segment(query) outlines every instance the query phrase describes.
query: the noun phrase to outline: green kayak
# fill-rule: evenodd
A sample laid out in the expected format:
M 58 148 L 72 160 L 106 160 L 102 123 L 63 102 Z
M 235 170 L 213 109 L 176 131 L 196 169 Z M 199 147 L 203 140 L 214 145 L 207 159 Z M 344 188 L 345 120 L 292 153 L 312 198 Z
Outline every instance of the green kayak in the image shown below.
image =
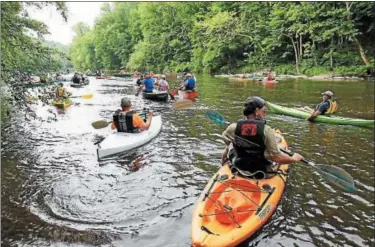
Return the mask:
M 374 127 L 374 120 L 358 119 L 352 118 L 348 118 L 336 116 L 328 116 L 320 115 L 315 118 L 314 121 L 317 122 L 333 124 L 344 125 L 352 125 L 366 127 Z M 274 104 L 267 102 L 267 106 L 271 113 L 272 112 L 278 114 L 286 115 L 290 116 L 305 119 L 307 118 L 312 114 L 310 113 L 301 109 L 284 107 Z

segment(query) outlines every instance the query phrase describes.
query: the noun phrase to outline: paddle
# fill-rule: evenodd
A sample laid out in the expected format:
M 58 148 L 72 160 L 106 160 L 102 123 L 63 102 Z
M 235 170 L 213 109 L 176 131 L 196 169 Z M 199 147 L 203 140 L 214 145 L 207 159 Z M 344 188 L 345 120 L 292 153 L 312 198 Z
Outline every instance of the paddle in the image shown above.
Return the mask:
M 193 101 L 189 99 L 181 99 L 183 100 L 179 100 L 173 103 L 172 106 L 174 110 L 180 110 L 193 106 Z
M 93 98 L 93 94 L 84 94 L 86 95 L 76 96 L 70 96 L 70 98 L 78 98 L 89 99 Z
M 107 127 L 107 126 L 113 122 L 113 121 L 106 122 L 108 121 L 105 120 L 100 120 L 96 121 L 90 124 L 96 129 L 99 129 Z
M 140 86 L 137 91 L 135 95 L 136 96 L 140 95 L 139 94 L 142 90 L 142 86 Z
M 177 93 L 177 89 L 175 89 L 170 92 L 169 93 L 170 96 L 172 100 L 175 100 L 175 97 L 174 97 Z
M 355 187 L 353 179 L 347 172 L 340 168 L 334 166 L 324 165 L 317 165 L 312 161 L 305 159 L 301 159 L 302 162 L 309 165 L 314 168 L 326 179 L 332 183 L 345 190 L 349 192 L 355 192 Z M 208 111 L 205 115 L 216 124 L 224 125 L 228 125 L 231 123 L 227 121 L 223 117 L 220 113 L 213 111 Z M 294 154 L 284 149 L 279 149 L 283 152 L 291 156 Z M 260 146 L 257 144 L 249 141 L 245 139 L 241 138 L 241 140 L 245 141 L 253 145 Z M 241 137 L 235 136 L 239 138 Z

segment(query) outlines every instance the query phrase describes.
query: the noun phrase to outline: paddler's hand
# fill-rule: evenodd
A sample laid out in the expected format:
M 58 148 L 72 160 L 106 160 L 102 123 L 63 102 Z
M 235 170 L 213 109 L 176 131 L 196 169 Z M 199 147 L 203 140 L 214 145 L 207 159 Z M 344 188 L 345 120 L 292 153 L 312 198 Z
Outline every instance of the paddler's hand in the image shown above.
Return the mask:
M 153 112 L 151 111 L 148 112 L 148 117 L 152 117 L 153 116 Z
M 304 157 L 297 153 L 294 153 L 292 157 L 293 160 L 294 158 L 295 162 L 299 162 L 300 160 L 304 159 Z

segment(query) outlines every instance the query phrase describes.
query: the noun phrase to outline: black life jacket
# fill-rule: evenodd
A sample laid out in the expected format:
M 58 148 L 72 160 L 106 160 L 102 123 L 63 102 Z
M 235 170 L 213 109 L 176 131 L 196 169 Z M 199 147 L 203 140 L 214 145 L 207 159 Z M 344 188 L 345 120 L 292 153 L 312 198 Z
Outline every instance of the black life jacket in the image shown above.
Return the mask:
M 133 114 L 135 113 L 134 111 L 130 111 L 125 114 L 119 110 L 115 112 L 115 113 L 113 116 L 113 120 L 117 129 L 118 132 L 139 133 L 139 129 L 134 127 L 133 122 Z
M 238 168 L 253 173 L 257 171 L 261 171 L 266 172 L 266 165 L 270 165 L 272 163 L 264 157 L 264 152 L 266 148 L 264 141 L 264 127 L 266 122 L 263 120 L 239 120 L 237 124 L 235 132 L 235 137 L 233 141 L 234 158 L 231 163 Z

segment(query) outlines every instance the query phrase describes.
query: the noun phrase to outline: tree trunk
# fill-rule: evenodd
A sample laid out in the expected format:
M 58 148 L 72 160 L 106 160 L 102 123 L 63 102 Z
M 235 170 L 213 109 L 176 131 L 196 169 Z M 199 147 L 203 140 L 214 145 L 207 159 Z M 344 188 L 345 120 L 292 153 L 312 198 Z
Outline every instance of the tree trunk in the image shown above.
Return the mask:
M 362 59 L 366 66 L 367 64 L 367 66 L 370 65 L 370 63 L 364 51 L 362 46 L 359 41 L 356 37 L 353 37 L 357 45 Z
M 290 37 L 290 38 L 292 42 L 295 54 L 296 66 L 296 71 L 298 75 L 299 73 L 299 61 L 298 48 L 297 48 L 295 43 L 292 37 Z

